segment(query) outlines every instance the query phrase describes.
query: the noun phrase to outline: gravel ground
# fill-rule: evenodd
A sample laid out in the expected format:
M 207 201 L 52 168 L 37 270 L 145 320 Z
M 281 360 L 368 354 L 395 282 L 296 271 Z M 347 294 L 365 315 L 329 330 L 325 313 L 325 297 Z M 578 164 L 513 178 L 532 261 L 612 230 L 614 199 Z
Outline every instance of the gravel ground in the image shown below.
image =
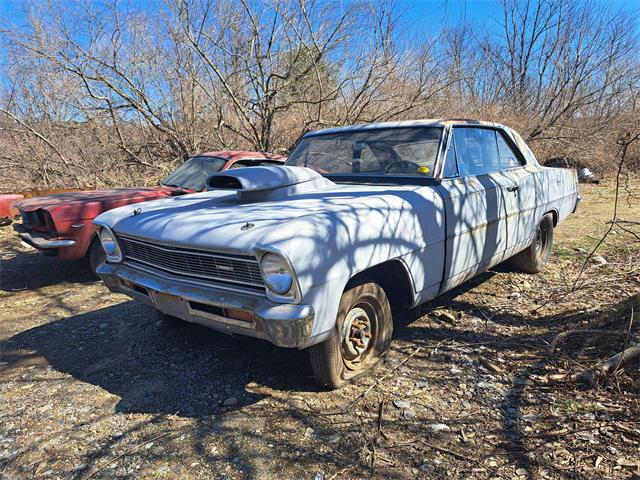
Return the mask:
M 373 375 L 332 393 L 315 387 L 305 352 L 279 349 L 261 341 L 222 335 L 191 324 L 175 329 L 160 324 L 147 307 L 108 290 L 88 275 L 81 263 L 65 263 L 43 256 L 17 241 L 9 227 L 0 229 L 1 263 L 0 282 L 0 478 L 212 478 L 216 479 L 447 478 L 637 478 L 640 473 L 640 385 L 637 364 L 594 386 L 549 383 L 548 375 L 581 370 L 623 349 L 625 336 L 572 336 L 554 356 L 549 354 L 549 342 L 562 330 L 627 328 L 632 297 L 639 292 L 640 249 L 635 237 L 617 228 L 600 253 L 606 263 L 590 262 L 576 292 L 567 292 L 588 253 L 607 226 L 613 190 L 610 185 L 584 187 L 585 198 L 578 213 L 557 230 L 555 253 L 548 268 L 539 275 L 525 275 L 501 266 L 417 310 L 396 311 L 395 341 L 383 365 Z M 620 218 L 640 219 L 640 201 L 621 204 Z

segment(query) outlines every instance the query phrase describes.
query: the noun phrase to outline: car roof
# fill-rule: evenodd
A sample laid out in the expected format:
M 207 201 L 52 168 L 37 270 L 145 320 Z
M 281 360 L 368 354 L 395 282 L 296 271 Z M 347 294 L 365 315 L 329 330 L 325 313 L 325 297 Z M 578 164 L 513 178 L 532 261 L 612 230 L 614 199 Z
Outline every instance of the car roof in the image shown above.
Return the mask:
M 200 156 L 217 157 L 229 161 L 233 161 L 249 159 L 268 160 L 286 160 L 286 157 L 281 155 L 254 151 L 213 151 L 192 155 L 193 157 Z
M 452 118 L 446 119 L 425 119 L 375 123 L 367 124 L 360 124 L 342 127 L 337 127 L 309 132 L 304 136 L 311 136 L 342 132 L 363 131 L 387 128 L 416 127 L 442 127 L 450 125 L 483 126 L 505 128 L 504 126 L 496 123 L 488 122 L 474 119 Z

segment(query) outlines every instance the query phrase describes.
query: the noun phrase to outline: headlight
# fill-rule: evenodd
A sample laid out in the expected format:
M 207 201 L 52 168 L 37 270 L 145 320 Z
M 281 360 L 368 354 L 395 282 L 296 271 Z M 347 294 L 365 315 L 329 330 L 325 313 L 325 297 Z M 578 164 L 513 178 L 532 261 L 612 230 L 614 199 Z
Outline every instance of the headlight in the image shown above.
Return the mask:
M 113 233 L 108 227 L 101 227 L 99 234 L 100 241 L 104 250 L 106 254 L 107 261 L 111 263 L 118 263 L 122 261 L 122 254 L 121 250 Z
M 279 295 L 282 295 L 286 293 L 291 289 L 293 282 L 292 274 L 285 260 L 278 255 L 271 253 L 266 253 L 261 260 L 261 267 L 265 283 L 270 290 Z

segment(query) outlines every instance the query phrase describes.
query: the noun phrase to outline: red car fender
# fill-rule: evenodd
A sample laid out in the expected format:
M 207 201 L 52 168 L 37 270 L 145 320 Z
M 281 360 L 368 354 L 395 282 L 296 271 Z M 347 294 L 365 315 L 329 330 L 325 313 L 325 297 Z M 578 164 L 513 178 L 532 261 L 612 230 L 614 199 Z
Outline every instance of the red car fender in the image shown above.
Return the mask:
M 77 244 L 72 247 L 58 249 L 58 257 L 63 260 L 74 260 L 83 258 L 87 253 L 91 244 L 95 237 L 95 230 L 92 223 L 93 218 L 104 211 L 121 206 L 134 204 L 167 197 L 179 194 L 190 193 L 186 190 L 179 193 L 174 189 L 158 189 L 158 194 L 154 196 L 140 197 L 124 201 L 118 205 L 101 206 L 84 213 L 89 216 L 83 220 L 75 220 L 60 218 L 56 218 L 56 211 L 55 209 L 50 212 L 55 223 L 57 232 L 57 238 L 75 240 Z

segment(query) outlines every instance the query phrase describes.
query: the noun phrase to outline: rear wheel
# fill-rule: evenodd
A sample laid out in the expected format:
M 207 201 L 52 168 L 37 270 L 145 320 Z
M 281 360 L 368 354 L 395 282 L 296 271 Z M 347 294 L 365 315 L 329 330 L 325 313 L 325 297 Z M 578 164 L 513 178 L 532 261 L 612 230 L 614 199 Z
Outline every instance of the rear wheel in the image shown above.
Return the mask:
M 336 325 L 332 336 L 323 342 L 310 347 L 310 359 L 316 381 L 321 385 L 331 388 L 338 388 L 350 380 L 366 373 L 377 365 L 382 355 L 387 349 L 391 341 L 393 325 L 390 306 L 384 290 L 375 283 L 364 283 L 345 291 L 341 298 Z
M 516 255 L 511 259 L 511 263 L 517 268 L 528 273 L 537 273 L 541 271 L 548 261 L 552 251 L 553 241 L 553 218 L 551 214 L 545 214 L 541 220 L 537 228 L 535 237 L 531 245 L 525 250 Z
M 106 262 L 106 254 L 97 236 L 96 236 L 91 243 L 88 253 L 88 262 L 91 272 L 95 277 L 99 278 L 99 276 L 96 272 L 96 268 L 102 263 Z

